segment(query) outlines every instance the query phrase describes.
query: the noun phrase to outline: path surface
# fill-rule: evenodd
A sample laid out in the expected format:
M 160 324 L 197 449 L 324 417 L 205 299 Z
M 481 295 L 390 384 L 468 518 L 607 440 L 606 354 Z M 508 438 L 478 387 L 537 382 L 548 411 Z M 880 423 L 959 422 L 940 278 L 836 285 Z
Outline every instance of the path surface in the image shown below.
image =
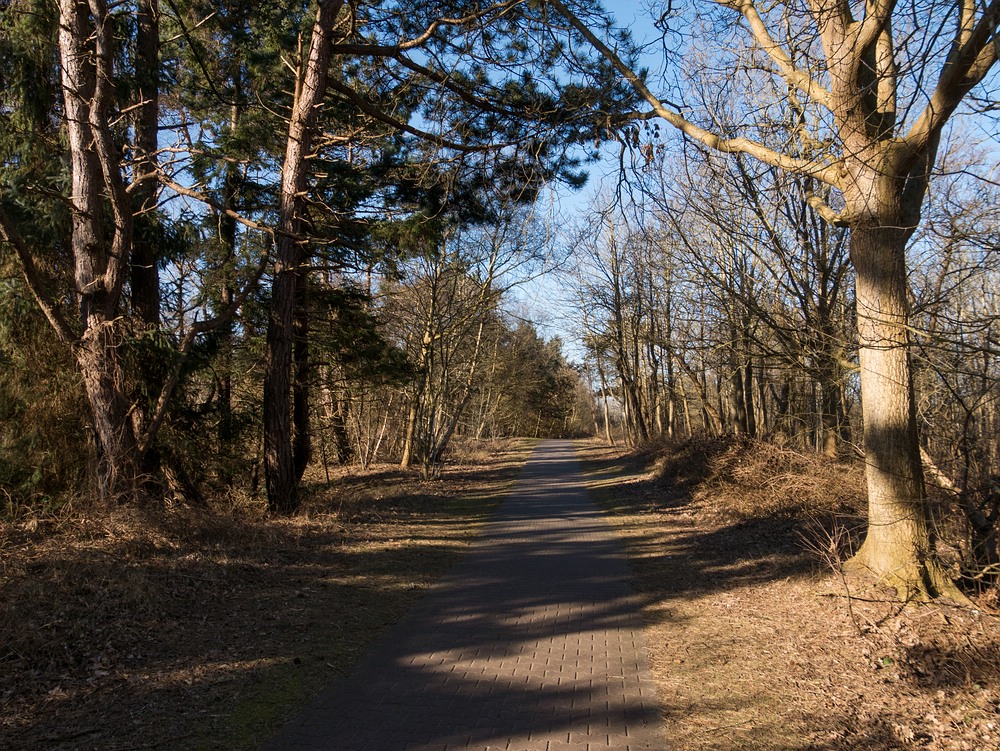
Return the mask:
M 352 673 L 325 691 L 317 704 L 265 745 L 264 751 L 587 751 L 598 749 L 628 751 L 665 749 L 658 708 L 646 665 L 638 603 L 632 590 L 622 545 L 588 497 L 570 442 L 546 441 L 536 449 L 510 495 L 463 561 Z

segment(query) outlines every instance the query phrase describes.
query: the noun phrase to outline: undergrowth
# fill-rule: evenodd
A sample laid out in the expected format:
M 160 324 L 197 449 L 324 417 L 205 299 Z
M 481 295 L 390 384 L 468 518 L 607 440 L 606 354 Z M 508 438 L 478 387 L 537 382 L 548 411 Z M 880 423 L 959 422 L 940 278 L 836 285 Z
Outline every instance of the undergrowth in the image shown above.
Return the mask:
M 868 515 L 863 459 L 852 457 L 836 459 L 760 440 L 699 435 L 682 441 L 665 441 L 644 446 L 639 453 L 652 461 L 658 481 L 723 520 L 750 520 L 770 517 L 785 518 L 793 522 L 804 547 L 825 567 L 835 571 L 860 547 Z M 1000 602 L 1000 587 L 986 586 L 976 574 L 966 519 L 955 501 L 929 487 L 929 500 L 935 536 L 935 552 L 950 574 L 985 605 Z
M 837 514 L 847 516 L 864 514 L 865 501 L 863 467 L 860 462 L 836 460 L 816 454 L 802 452 L 763 441 L 721 437 L 697 436 L 681 442 L 661 444 L 657 449 L 657 472 L 661 480 L 687 492 L 696 500 L 703 501 L 721 515 L 737 518 L 784 514 L 796 516 L 804 512 Z

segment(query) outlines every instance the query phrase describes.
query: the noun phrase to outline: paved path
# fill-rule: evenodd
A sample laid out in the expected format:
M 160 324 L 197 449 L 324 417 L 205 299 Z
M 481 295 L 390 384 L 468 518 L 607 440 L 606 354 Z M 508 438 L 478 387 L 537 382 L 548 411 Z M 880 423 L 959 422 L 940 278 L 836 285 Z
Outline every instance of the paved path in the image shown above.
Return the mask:
M 314 706 L 264 747 L 264 751 L 587 751 L 598 749 L 628 751 L 665 749 L 657 704 L 647 672 L 639 614 L 621 544 L 587 495 L 570 442 L 546 441 L 536 449 L 511 494 L 464 560 L 349 676 L 330 687 Z

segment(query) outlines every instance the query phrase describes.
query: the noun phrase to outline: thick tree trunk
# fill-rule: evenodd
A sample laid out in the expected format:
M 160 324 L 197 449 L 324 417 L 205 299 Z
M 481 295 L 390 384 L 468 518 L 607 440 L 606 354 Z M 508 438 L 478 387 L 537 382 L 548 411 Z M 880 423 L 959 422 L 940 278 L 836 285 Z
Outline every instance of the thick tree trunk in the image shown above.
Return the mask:
M 97 496 L 105 502 L 118 503 L 130 500 L 135 491 L 138 472 L 138 445 L 130 417 L 130 403 L 122 388 L 124 377 L 119 357 L 114 325 L 108 322 L 97 323 L 92 316 L 83 338 L 75 345 L 75 355 L 84 384 L 90 407 L 95 440 L 97 464 Z
M 126 500 L 133 495 L 138 472 L 138 442 L 118 347 L 120 343 L 115 320 L 118 316 L 123 276 L 131 251 L 131 212 L 126 210 L 125 195 L 117 162 L 112 163 L 107 129 L 108 81 L 99 78 L 99 66 L 104 75 L 111 76 L 107 18 L 91 20 L 89 4 L 70 0 L 60 0 L 59 47 L 62 65 L 62 86 L 71 164 L 72 246 L 82 334 L 73 347 L 90 406 L 97 454 L 97 494 L 105 503 Z M 114 223 L 106 223 L 104 194 L 109 194 Z M 108 242 L 106 224 L 111 224 L 112 239 Z
M 272 287 L 272 294 L 265 360 L 263 417 L 264 421 L 264 467 L 269 509 L 274 513 L 291 514 L 299 507 L 296 492 L 297 481 L 291 441 L 292 437 L 291 418 L 291 391 L 292 328 L 294 317 L 295 272 L 283 268 L 276 273 Z M 286 252 L 284 256 L 290 264 L 297 265 L 294 255 Z M 279 251 L 279 264 L 284 255 Z
M 343 2 L 329 0 L 320 3 L 313 27 L 305 72 L 298 83 L 290 121 L 282 172 L 279 206 L 279 222 L 271 306 L 266 346 L 264 382 L 264 459 L 269 510 L 275 513 L 290 514 L 298 509 L 297 486 L 298 478 L 292 440 L 291 379 L 296 290 L 307 254 L 301 235 L 303 227 L 303 201 L 308 173 L 306 161 L 312 147 L 317 111 L 325 96 L 334 25 Z
M 296 277 L 295 308 L 293 330 L 293 457 L 296 481 L 300 481 L 311 458 L 310 401 L 309 317 L 308 312 L 308 287 L 305 275 L 301 274 Z
M 349 407 L 349 401 L 337 397 L 336 402 L 336 409 L 330 414 L 330 423 L 333 431 L 338 463 L 342 465 L 346 465 L 353 461 L 355 453 L 352 447 L 348 430 L 347 422 Z M 374 451 L 367 455 L 370 456 L 374 453 Z
M 135 209 L 137 213 L 135 240 L 133 246 L 129 280 L 132 308 L 137 319 L 147 328 L 157 330 L 160 324 L 160 295 L 158 266 L 159 254 L 158 231 L 155 213 L 156 209 L 157 183 L 156 179 L 159 124 L 159 17 L 158 0 L 140 0 L 137 5 L 136 71 L 139 105 L 135 118 L 135 146 L 138 159 L 135 168 L 136 183 L 133 195 Z M 151 393 L 158 391 L 154 383 Z
M 929 513 L 925 494 L 917 428 L 908 336 L 907 284 L 904 263 L 907 234 L 901 228 L 884 223 L 880 226 L 853 226 L 851 254 L 856 273 L 856 297 L 869 512 L 867 537 L 852 562 L 865 566 L 881 580 L 897 588 L 902 596 L 926 596 L 954 592 L 954 586 L 934 559 L 930 544 Z

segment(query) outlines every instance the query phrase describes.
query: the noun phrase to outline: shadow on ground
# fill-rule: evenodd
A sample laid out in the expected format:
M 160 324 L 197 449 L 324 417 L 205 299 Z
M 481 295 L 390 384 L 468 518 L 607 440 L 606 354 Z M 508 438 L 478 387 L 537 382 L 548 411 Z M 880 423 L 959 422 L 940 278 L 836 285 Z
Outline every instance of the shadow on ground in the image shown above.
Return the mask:
M 695 467 L 671 466 L 668 474 L 688 479 L 679 483 L 665 483 L 649 455 L 630 455 L 594 447 L 584 453 L 594 496 L 616 521 L 626 539 L 645 609 L 660 692 L 666 697 L 665 716 L 674 747 L 686 751 L 889 751 L 927 749 L 942 751 L 1000 747 L 1000 705 L 995 693 L 1000 673 L 1000 630 L 996 619 L 978 611 L 911 604 L 906 610 L 874 593 L 854 600 L 852 614 L 840 581 L 803 541 L 802 534 L 828 520 L 809 515 L 804 503 L 723 504 L 713 508 L 713 490 L 718 480 Z M 820 492 L 827 477 L 839 471 L 837 466 L 821 467 L 819 477 L 806 476 L 802 484 Z M 837 495 L 825 514 L 851 496 L 846 480 L 833 487 Z M 740 483 L 731 482 L 719 492 L 739 493 Z
M 0 644 L 0 747 L 20 750 L 153 748 L 252 749 L 287 717 L 362 656 L 379 631 L 399 620 L 431 583 L 451 568 L 468 546 L 470 531 L 485 521 L 519 470 L 518 457 L 506 456 L 484 466 L 454 471 L 447 482 L 425 483 L 392 469 L 375 481 L 351 478 L 347 500 L 317 491 L 310 501 L 312 516 L 282 521 L 171 512 L 96 519 L 69 533 L 45 537 L 1 529 L 0 621 L 6 624 Z

